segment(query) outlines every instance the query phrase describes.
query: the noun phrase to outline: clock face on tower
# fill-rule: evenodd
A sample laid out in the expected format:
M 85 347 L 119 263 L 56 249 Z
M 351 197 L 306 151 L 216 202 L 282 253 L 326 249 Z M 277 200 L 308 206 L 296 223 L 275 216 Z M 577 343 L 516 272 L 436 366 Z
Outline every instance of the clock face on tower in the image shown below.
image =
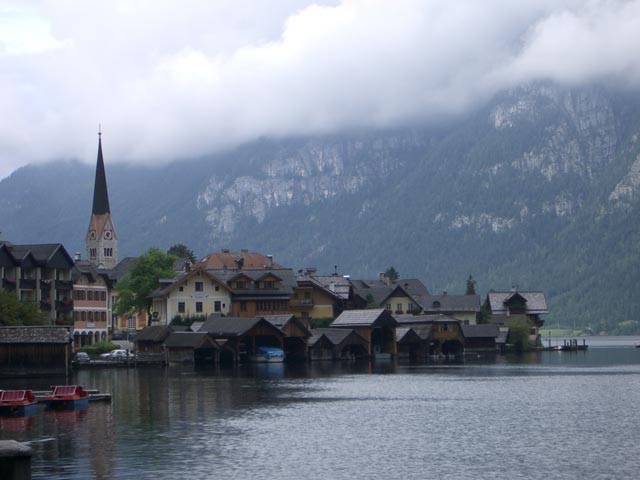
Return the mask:
M 112 232 L 110 230 L 106 230 L 108 231 L 105 231 L 104 235 L 105 239 L 109 240 L 110 239 L 112 238 Z

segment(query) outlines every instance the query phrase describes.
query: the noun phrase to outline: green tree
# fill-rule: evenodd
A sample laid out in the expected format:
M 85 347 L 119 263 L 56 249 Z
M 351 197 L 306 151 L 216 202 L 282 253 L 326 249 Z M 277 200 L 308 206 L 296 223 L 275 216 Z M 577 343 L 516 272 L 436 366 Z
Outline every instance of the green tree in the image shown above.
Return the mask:
M 14 293 L 0 289 L 0 325 L 5 326 L 28 326 L 45 325 L 49 322 L 46 313 L 40 310 L 35 302 L 20 301 Z
M 522 319 L 524 320 L 516 320 L 509 322 L 508 326 L 509 330 L 508 337 L 508 342 L 512 347 L 515 352 L 520 353 L 526 352 L 530 350 L 534 347 L 529 339 L 531 325 L 529 321 Z
M 393 283 L 394 283 L 398 280 L 399 276 L 399 274 L 393 266 L 392 266 L 385 271 L 385 276 Z
M 189 260 L 193 263 L 196 262 L 196 258 L 194 252 L 185 245 L 186 244 L 178 243 L 173 245 L 168 249 L 167 253 L 176 257 L 177 258 L 185 258 Z
M 176 257 L 168 254 L 157 248 L 153 248 L 134 260 L 128 274 L 117 283 L 117 299 L 114 311 L 118 316 L 143 310 L 149 311 L 151 306 L 151 300 L 149 296 L 159 285 L 159 278 L 172 278 L 176 275 L 173 269 Z
M 469 276 L 466 283 L 466 295 L 475 295 L 476 293 L 476 282 L 470 274 Z

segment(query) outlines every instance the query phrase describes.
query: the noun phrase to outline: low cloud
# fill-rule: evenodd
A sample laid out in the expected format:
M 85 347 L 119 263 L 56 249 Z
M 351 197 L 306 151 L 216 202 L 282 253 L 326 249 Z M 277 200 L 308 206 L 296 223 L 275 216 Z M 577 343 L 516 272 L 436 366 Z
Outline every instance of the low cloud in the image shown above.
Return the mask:
M 258 2 L 249 0 L 162 2 L 141 0 L 137 2 L 18 2 L 0 6 L 0 178 L 24 163 L 71 157 L 94 162 L 98 123 L 103 125 L 107 161 L 155 163 L 205 154 L 258 138 L 335 132 L 349 128 L 384 128 L 416 122 L 436 122 L 442 118 L 463 114 L 502 90 L 528 81 L 547 80 L 573 85 L 606 81 L 630 88 L 640 87 L 640 2 L 619 0 L 584 1 L 562 0 L 498 0 L 449 2 L 445 0 L 350 0 L 327 2 L 296 1 Z

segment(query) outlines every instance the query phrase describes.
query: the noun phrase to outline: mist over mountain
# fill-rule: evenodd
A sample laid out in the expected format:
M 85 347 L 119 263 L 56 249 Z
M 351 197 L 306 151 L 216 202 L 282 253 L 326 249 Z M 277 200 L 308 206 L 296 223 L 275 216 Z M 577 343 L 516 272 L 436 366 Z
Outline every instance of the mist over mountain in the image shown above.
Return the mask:
M 246 248 L 272 254 L 278 262 L 296 269 L 309 267 L 361 277 L 373 276 L 392 265 L 404 276 L 420 277 L 433 292 L 462 293 L 467 276 L 476 278 L 480 292 L 511 287 L 545 290 L 551 307 L 550 323 L 600 326 L 640 318 L 640 304 L 635 297 L 640 280 L 640 226 L 638 221 L 640 189 L 640 101 L 633 95 L 600 86 L 565 88 L 542 82 L 502 92 L 485 106 L 448 125 L 350 131 L 340 134 L 254 141 L 229 152 L 157 167 L 127 166 L 111 162 L 108 141 L 104 145 L 111 209 L 119 239 L 120 257 L 139 254 L 153 246 L 164 248 L 181 241 L 200 255 L 222 248 Z M 62 242 L 71 253 L 84 251 L 84 238 L 90 215 L 94 168 L 74 161 L 25 166 L 0 182 L 0 229 L 3 238 L 18 243 Z

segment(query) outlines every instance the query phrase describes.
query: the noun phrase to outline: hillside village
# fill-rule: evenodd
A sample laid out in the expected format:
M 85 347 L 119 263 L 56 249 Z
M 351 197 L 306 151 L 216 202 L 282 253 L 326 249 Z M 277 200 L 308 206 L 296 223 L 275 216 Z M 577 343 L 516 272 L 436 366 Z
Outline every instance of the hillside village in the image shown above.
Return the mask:
M 452 356 L 472 353 L 504 351 L 509 341 L 509 327 L 525 324 L 530 344 L 540 346 L 539 328 L 547 311 L 545 293 L 532 291 L 490 291 L 484 299 L 473 292 L 464 295 L 430 292 L 420 279 L 397 278 L 387 272 L 374 279 L 356 279 L 338 272 L 320 273 L 313 268 L 298 270 L 279 264 L 271 255 L 245 250 L 212 252 L 196 262 L 180 257 L 175 263 L 173 277 L 158 279 L 157 287 L 150 296 L 151 308 L 115 316 L 119 282 L 129 274 L 135 258 L 118 259 L 118 237 L 110 210 L 101 137 L 99 141 L 92 211 L 86 238 L 86 260 L 78 253 L 72 255 L 59 243 L 22 245 L 0 240 L 0 276 L 3 290 L 14 294 L 19 300 L 34 302 L 45 312 L 51 325 L 68 328 L 75 348 L 107 341 L 121 332 L 137 332 L 138 350 L 142 353 L 175 352 L 176 358 L 192 360 L 204 352 L 218 361 L 241 361 L 261 346 L 281 347 L 289 358 L 320 359 L 404 357 L 419 361 L 429 356 Z M 16 342 L 14 333 L 0 337 L 2 343 Z

